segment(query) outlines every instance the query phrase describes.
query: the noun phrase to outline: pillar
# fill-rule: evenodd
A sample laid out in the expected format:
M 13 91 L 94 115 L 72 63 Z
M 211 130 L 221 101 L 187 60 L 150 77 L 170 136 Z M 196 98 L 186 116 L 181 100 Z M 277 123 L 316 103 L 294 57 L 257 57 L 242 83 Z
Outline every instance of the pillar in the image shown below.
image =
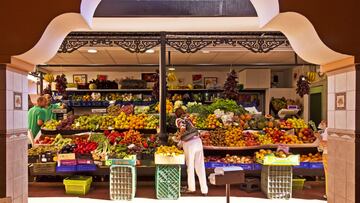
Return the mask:
M 1 124 L 0 139 L 0 162 L 6 164 L 1 164 L 0 169 L 0 199 L 7 197 L 11 199 L 11 202 L 22 203 L 26 203 L 28 198 L 28 179 L 27 156 L 27 121 L 28 99 L 28 88 L 27 73 L 25 72 L 10 68 L 4 64 L 0 64 L 0 95 L 0 120 Z M 14 105 L 15 94 L 17 99 L 21 99 L 21 107 Z
M 360 201 L 360 196 L 359 192 L 355 193 L 359 188 L 356 183 L 360 174 L 360 164 L 356 160 L 360 158 L 356 156 L 356 151 L 360 150 L 359 139 L 359 134 L 360 126 L 357 124 L 360 120 L 360 73 L 357 67 L 355 65 L 336 71 L 328 72 L 328 135 L 328 167 L 328 202 L 331 203 L 335 202 L 354 203 Z M 340 98 L 345 98 L 344 106 L 341 105 Z

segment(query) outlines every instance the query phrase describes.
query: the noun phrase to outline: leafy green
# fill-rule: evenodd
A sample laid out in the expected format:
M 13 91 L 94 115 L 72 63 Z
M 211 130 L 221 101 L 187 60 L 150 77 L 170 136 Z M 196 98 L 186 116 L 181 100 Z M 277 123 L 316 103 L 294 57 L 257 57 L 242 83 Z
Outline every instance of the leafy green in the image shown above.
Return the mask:
M 194 113 L 199 114 L 200 117 L 205 117 L 211 113 L 211 111 L 209 111 L 208 107 L 204 105 L 200 104 L 197 104 L 193 105 L 189 107 L 188 107 L 187 111 L 192 114 Z
M 212 104 L 208 106 L 208 110 L 209 112 L 213 112 L 217 109 L 224 110 L 222 111 L 229 112 L 233 112 L 238 115 L 241 114 L 247 113 L 247 112 L 242 106 L 237 104 L 236 101 L 227 99 L 216 99 Z

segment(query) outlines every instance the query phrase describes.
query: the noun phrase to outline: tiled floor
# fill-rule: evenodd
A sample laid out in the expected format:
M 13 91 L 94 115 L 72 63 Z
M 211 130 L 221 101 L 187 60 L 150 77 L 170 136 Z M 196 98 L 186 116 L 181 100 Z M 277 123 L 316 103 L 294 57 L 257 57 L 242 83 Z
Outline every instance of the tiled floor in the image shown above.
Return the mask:
M 71 197 L 68 202 L 82 202 L 83 200 L 86 202 L 94 202 L 91 200 L 109 200 L 109 194 L 108 185 L 105 183 L 98 183 L 92 186 L 90 192 L 86 196 L 79 198 L 64 194 L 64 186 L 58 183 L 30 183 L 29 190 L 30 203 L 40 202 L 65 202 L 65 197 Z M 297 199 L 302 199 L 301 201 L 308 200 L 318 200 L 308 202 L 323 202 L 324 187 L 323 183 L 313 182 L 315 183 L 307 184 L 307 187 L 311 185 L 311 189 L 305 189 L 301 191 L 295 191 L 293 194 L 294 200 L 290 202 L 299 202 L 301 200 L 295 201 Z M 235 185 L 231 187 L 231 194 L 234 200 L 233 202 L 257 202 L 255 203 L 267 202 L 267 200 L 262 192 L 247 193 L 240 190 L 238 186 Z M 224 197 L 226 188 L 218 186 L 210 186 L 208 197 L 202 197 L 199 191 L 191 196 L 183 196 L 179 202 L 185 202 L 189 200 L 194 200 L 197 198 L 203 202 L 206 200 L 216 201 L 213 200 L 225 201 Z M 151 202 L 156 198 L 154 184 L 145 183 L 147 184 L 138 184 L 136 192 L 136 202 Z M 38 197 L 57 197 L 57 199 L 43 199 Z

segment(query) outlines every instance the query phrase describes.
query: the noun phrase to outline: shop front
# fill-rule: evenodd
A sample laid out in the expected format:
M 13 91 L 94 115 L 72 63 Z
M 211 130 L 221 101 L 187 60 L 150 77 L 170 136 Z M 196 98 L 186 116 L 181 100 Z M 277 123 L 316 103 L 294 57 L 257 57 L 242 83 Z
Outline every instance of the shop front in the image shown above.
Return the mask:
M 117 16 L 117 9 L 109 9 L 105 3 L 82 1 L 80 14 L 71 13 L 63 14 L 50 22 L 39 42 L 29 51 L 20 55 L 12 56 L 11 63 L 2 65 L 4 94 L 3 100 L 4 136 L 2 141 L 5 166 L 2 175 L 3 197 L 9 197 L 14 202 L 26 202 L 29 195 L 28 180 L 35 189 L 37 182 L 62 179 L 76 174 L 92 176 L 94 182 L 112 182 L 117 169 L 109 168 L 107 161 L 137 156 L 137 162 L 124 161 L 137 171 L 138 180 L 145 180 L 161 173 L 154 163 L 154 155 L 182 153 L 172 148 L 155 148 L 166 143 L 172 135 L 176 135 L 175 112 L 177 108 L 186 109 L 196 128 L 201 130 L 200 136 L 204 145 L 205 167 L 208 176 L 216 167 L 233 166 L 242 166 L 246 176 L 260 177 L 261 171 L 259 163 L 265 154 L 275 150 L 280 146 L 287 146 L 292 154 L 301 155 L 301 164 L 293 169 L 294 180 L 314 180 L 325 175 L 323 168 L 316 165 L 322 159 L 318 152 L 319 140 L 314 132 L 321 120 L 327 120 L 328 130 L 328 189 L 327 198 L 329 202 L 355 202 L 356 181 L 356 122 L 357 72 L 354 57 L 334 52 L 322 43 L 311 24 L 305 17 L 295 13 L 279 13 L 278 2 L 249 1 L 243 8 L 241 17 L 194 17 L 190 18 L 152 17 L 125 18 Z M 28 101 L 34 102 L 38 96 L 46 93 L 52 95 L 52 100 L 62 103 L 64 107 L 54 111 L 54 119 L 47 122 L 41 127 L 41 137 L 32 143 L 38 146 L 27 151 L 28 137 Z M 72 152 L 78 155 L 73 159 L 92 162 L 81 169 L 85 164 L 70 164 Z M 29 83 L 28 75 L 30 71 L 39 83 Z M 117 199 L 114 187 L 110 185 L 110 199 Z M 303 194 L 294 193 L 297 198 L 308 198 Z M 126 198 L 131 199 L 136 190 L 131 187 L 132 192 Z M 183 166 L 182 170 L 184 178 L 186 170 Z M 85 154 L 91 154 L 90 161 Z

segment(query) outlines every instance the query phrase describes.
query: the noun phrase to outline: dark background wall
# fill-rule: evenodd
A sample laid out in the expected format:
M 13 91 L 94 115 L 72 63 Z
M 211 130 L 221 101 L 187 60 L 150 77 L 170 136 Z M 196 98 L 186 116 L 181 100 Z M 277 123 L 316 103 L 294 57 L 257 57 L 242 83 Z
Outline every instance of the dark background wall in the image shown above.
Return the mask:
M 0 63 L 8 63 L 10 60 L 10 56 L 23 53 L 33 47 L 40 38 L 46 27 L 53 18 L 63 13 L 70 12 L 79 12 L 80 8 L 80 0 L 64 0 L 60 1 L 38 0 L 34 1 L 18 0 L 2 0 L 0 3 Z M 280 0 L 280 4 L 281 12 L 292 11 L 298 12 L 304 15 L 313 23 L 321 38 L 329 47 L 336 51 L 356 56 L 357 62 L 360 62 L 360 13 L 355 11 L 360 8 L 360 0 L 348 0 L 344 1 L 334 0 L 309 0 L 305 1 L 293 0 Z

